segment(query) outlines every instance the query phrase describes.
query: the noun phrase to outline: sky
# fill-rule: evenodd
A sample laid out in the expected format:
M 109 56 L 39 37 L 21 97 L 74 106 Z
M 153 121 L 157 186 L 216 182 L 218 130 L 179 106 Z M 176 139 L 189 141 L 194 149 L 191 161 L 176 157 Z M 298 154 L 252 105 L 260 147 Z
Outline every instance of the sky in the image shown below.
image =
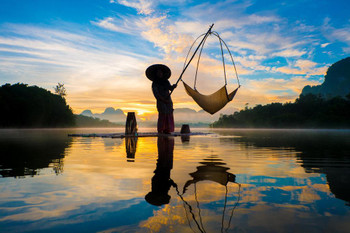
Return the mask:
M 126 111 L 136 111 L 139 116 L 150 116 L 156 114 L 155 100 L 151 90 L 151 82 L 145 76 L 144 72 L 149 65 L 159 63 L 168 65 L 172 69 L 171 83 L 175 83 L 181 73 L 187 53 L 194 40 L 207 31 L 210 25 L 214 23 L 213 31 L 217 32 L 226 43 L 232 54 L 236 66 L 241 87 L 233 101 L 215 115 L 232 113 L 247 106 L 252 107 L 258 104 L 267 104 L 273 102 L 292 102 L 298 97 L 304 85 L 317 85 L 323 82 L 327 68 L 335 62 L 350 55 L 350 3 L 345 0 L 295 0 L 291 1 L 253 0 L 248 1 L 232 0 L 221 1 L 167 0 L 86 0 L 82 1 L 52 0 L 2 0 L 0 11 L 0 85 L 7 83 L 24 83 L 45 88 L 51 91 L 58 82 L 63 83 L 67 91 L 67 102 L 77 115 L 87 108 L 96 113 L 102 113 L 107 106 Z M 216 37 L 211 35 L 204 47 L 199 65 L 196 88 L 203 94 L 210 94 L 222 87 L 225 83 L 220 46 Z M 189 108 L 199 111 L 200 107 L 188 96 L 180 82 L 172 96 L 175 108 Z M 224 55 L 227 74 L 227 90 L 232 92 L 238 85 L 226 49 Z M 182 79 L 192 87 L 194 82 L 194 73 L 197 59 L 195 57 Z

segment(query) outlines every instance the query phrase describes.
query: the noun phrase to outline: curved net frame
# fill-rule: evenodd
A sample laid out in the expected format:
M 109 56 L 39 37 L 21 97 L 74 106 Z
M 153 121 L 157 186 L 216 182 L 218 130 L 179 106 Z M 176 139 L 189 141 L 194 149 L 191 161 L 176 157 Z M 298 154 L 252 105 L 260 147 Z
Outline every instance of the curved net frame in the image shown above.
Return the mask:
M 193 47 L 200 38 L 202 38 L 200 45 L 194 53 L 199 49 L 199 53 L 197 61 L 194 83 L 193 88 L 191 87 L 182 80 L 186 91 L 201 108 L 211 114 L 213 114 L 220 110 L 229 102 L 233 99 L 237 91 L 241 85 L 240 84 L 236 67 L 231 53 L 227 45 L 219 35 L 216 31 L 211 32 L 209 29 L 209 33 L 202 34 L 194 41 L 190 48 L 185 60 L 184 65 L 184 70 L 188 66 L 189 62 L 187 62 L 188 58 L 191 53 Z M 197 91 L 196 87 L 197 81 L 198 72 L 200 63 L 200 60 L 205 43 L 207 39 L 211 35 L 212 35 L 218 38 L 220 45 L 224 75 L 225 85 L 217 91 L 209 95 L 204 95 Z M 224 46 L 226 49 L 231 59 L 232 64 L 237 81 L 238 86 L 235 90 L 230 93 L 227 92 L 227 81 L 226 66 L 224 52 Z

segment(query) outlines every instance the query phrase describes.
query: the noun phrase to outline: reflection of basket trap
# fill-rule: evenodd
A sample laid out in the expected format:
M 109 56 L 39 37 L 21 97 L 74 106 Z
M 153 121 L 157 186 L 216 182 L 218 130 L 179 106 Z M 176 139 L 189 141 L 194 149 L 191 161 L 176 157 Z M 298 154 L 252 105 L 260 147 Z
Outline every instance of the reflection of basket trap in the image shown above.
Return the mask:
M 226 165 L 222 161 L 215 156 L 211 156 L 209 159 L 205 159 L 202 163 L 201 161 L 202 166 L 197 167 L 197 172 L 190 173 L 192 180 L 187 181 L 184 186 L 182 195 L 177 188 L 177 192 L 182 201 L 183 201 L 187 219 L 190 227 L 195 233 L 196 231 L 191 225 L 191 221 L 189 217 L 188 210 L 190 213 L 191 217 L 195 224 L 197 229 L 201 232 L 206 232 L 204 227 L 202 215 L 197 193 L 197 183 L 201 181 L 205 181 L 214 182 L 223 186 L 225 186 L 225 194 L 223 211 L 221 221 L 221 232 L 227 231 L 230 227 L 230 224 L 232 219 L 233 213 L 238 204 L 240 197 L 240 192 L 241 184 L 235 182 L 236 176 L 233 174 L 226 171 L 230 169 L 221 165 Z M 228 185 L 230 182 L 238 185 L 238 196 L 235 203 L 232 208 L 228 221 L 226 229 L 224 226 L 225 224 L 225 214 L 227 208 L 228 190 Z M 186 192 L 193 183 L 194 190 L 194 198 L 196 203 L 196 207 L 198 211 L 197 215 L 194 211 L 194 209 L 188 200 L 186 201 L 184 197 Z M 198 216 L 199 222 L 197 219 Z

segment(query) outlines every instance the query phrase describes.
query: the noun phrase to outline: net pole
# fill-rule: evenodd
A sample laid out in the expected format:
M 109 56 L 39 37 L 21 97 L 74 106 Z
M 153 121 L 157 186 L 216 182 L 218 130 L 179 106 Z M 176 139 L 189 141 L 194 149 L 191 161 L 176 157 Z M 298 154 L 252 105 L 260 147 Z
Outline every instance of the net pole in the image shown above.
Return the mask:
M 212 24 L 207 32 L 198 46 L 194 52 L 192 56 L 180 75 L 180 76 L 175 84 L 177 85 L 180 80 L 181 80 L 184 73 L 194 57 L 200 47 L 205 40 L 208 35 L 210 34 L 211 30 L 214 25 L 215 24 Z M 171 95 L 174 90 L 174 88 L 170 93 L 169 95 Z

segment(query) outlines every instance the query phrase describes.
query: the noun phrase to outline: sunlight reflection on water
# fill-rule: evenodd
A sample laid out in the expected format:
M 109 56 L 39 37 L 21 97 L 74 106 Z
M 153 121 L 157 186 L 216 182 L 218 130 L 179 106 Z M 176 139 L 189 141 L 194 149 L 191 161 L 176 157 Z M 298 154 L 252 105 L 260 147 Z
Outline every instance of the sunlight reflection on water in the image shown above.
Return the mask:
M 151 137 L 140 138 L 133 140 L 105 138 L 67 137 L 68 133 L 120 133 L 124 129 L 58 129 L 54 130 L 0 130 L 0 222 L 0 229 L 4 232 L 38 232 L 42 231 L 57 232 L 67 231 L 78 232 L 287 232 L 350 232 L 350 156 L 350 131 L 300 130 L 213 130 L 214 134 L 203 136 L 191 136 L 189 140 L 178 137 L 161 138 Z

